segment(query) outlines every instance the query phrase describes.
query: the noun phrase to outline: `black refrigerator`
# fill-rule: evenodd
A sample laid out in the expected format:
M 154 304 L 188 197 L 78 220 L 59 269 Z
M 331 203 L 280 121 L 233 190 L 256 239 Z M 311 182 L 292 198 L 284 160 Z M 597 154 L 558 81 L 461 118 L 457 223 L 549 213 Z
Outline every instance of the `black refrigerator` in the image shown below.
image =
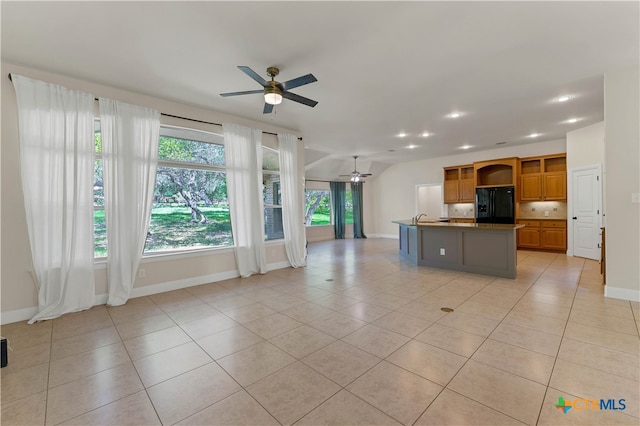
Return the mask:
M 514 195 L 515 191 L 513 186 L 476 188 L 475 213 L 476 211 L 476 223 L 492 223 L 515 224 L 515 214 Z

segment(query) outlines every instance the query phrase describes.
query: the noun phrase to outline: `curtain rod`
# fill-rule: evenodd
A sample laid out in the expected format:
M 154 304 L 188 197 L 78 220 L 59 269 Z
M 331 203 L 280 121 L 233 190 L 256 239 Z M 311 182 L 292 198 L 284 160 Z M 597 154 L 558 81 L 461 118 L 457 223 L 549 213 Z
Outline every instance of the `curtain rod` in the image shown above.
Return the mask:
M 350 183 L 350 181 L 335 181 L 325 180 L 309 179 L 305 179 L 305 181 L 316 182 L 326 183 L 335 182 L 339 182 Z M 361 180 L 361 181 L 359 182 L 364 183 L 366 182 Z
M 164 113 L 159 113 L 164 116 L 169 117 L 181 119 L 194 122 L 213 125 L 222 126 L 222 124 L 218 123 L 200 120 L 175 115 Z M 267 134 L 277 136 L 277 133 L 270 132 L 266 131 L 262 131 L 263 134 Z M 12 81 L 12 75 L 10 72 L 8 75 L 9 80 Z M 302 141 L 302 137 L 298 137 L 297 140 Z M 97 98 L 93 98 L 97 101 L 100 100 Z

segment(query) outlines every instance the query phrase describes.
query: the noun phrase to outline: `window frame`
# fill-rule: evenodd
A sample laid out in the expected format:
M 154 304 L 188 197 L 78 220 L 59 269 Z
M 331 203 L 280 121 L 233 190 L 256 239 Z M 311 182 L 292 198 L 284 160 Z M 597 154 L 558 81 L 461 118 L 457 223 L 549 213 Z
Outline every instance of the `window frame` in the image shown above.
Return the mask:
M 146 252 L 146 244 L 142 255 L 142 260 L 146 259 L 169 256 L 179 257 L 204 254 L 209 251 L 226 252 L 232 251 L 235 247 L 235 242 L 231 233 L 232 245 L 223 245 L 196 247 L 174 248 L 160 251 Z M 226 175 L 226 165 L 215 165 L 203 163 L 194 163 L 183 161 L 162 159 L 158 158 L 157 168 L 163 167 L 184 169 L 199 170 L 222 173 Z M 166 128 L 189 131 L 208 134 L 221 139 L 222 143 L 211 142 L 207 141 L 194 141 L 196 142 L 216 144 L 225 147 L 224 136 L 216 132 L 183 126 L 170 124 L 165 124 L 161 123 L 160 126 L 159 138 L 163 136 L 173 138 L 180 139 L 182 138 L 171 135 L 163 135 L 162 129 Z M 99 263 L 103 263 L 107 261 L 107 256 L 96 256 L 94 250 L 94 262 Z M 102 148 L 99 152 L 95 152 L 95 161 L 103 161 Z M 94 204 L 94 212 L 105 209 L 104 205 L 98 206 Z M 99 131 L 100 120 L 98 116 L 93 119 L 97 124 L 96 131 Z M 94 246 L 96 236 L 94 223 Z M 154 185 L 154 192 L 156 189 L 157 179 Z
M 306 195 L 307 191 L 317 191 L 326 192 L 328 198 L 329 204 L 329 214 L 330 220 L 329 224 L 320 224 L 314 225 L 305 223 L 305 227 L 310 227 L 315 228 L 319 227 L 334 226 L 334 216 L 333 201 L 333 197 L 330 188 L 307 188 L 305 184 L 305 219 L 306 217 L 306 207 L 307 209 L 306 200 Z M 328 181 L 327 184 L 328 187 Z
M 280 209 L 280 216 L 282 219 L 282 210 L 281 187 L 281 173 L 279 161 L 280 159 L 280 155 L 279 150 L 263 145 L 262 146 L 263 153 L 266 150 L 275 153 L 278 157 L 278 170 L 272 170 L 264 168 L 264 163 L 261 171 L 263 178 L 264 182 L 264 175 L 273 175 L 278 176 L 277 182 L 272 183 L 278 183 L 278 193 L 273 196 L 274 201 L 281 203 L 279 204 L 267 204 L 263 199 L 263 213 L 265 216 L 265 229 L 263 230 L 265 243 L 271 243 L 285 240 L 284 239 L 284 235 L 280 238 L 276 238 L 270 239 L 268 238 L 266 217 L 267 213 L 266 214 L 267 209 Z

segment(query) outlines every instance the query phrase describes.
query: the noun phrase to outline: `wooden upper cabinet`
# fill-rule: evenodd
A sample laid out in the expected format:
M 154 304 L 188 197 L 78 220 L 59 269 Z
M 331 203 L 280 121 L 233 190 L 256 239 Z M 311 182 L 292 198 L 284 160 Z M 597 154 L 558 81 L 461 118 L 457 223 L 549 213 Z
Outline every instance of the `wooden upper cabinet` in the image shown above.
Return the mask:
M 461 166 L 444 167 L 444 203 L 469 203 L 475 201 L 475 189 L 473 175 L 474 170 L 472 165 L 465 165 Z
M 473 178 L 471 179 L 461 180 L 459 183 L 459 202 L 464 203 L 470 203 L 475 202 L 475 188 Z
M 517 172 L 516 168 L 518 159 L 514 157 L 512 158 L 508 158 L 474 163 L 474 171 L 476 182 L 476 187 L 510 186 L 514 186 Z
M 519 174 L 520 178 L 519 201 L 555 201 L 566 200 L 566 153 L 546 156 L 523 158 L 519 160 Z
M 554 200 L 567 200 L 566 179 L 566 172 L 555 172 L 553 173 L 545 173 L 543 182 L 544 196 L 543 194 L 544 199 L 549 201 Z
M 456 181 L 444 181 L 444 203 L 457 203 L 459 199 L 458 183 L 457 179 Z
M 541 174 L 534 174 L 532 175 L 521 175 L 520 180 L 520 201 L 534 201 L 542 199 L 542 178 Z

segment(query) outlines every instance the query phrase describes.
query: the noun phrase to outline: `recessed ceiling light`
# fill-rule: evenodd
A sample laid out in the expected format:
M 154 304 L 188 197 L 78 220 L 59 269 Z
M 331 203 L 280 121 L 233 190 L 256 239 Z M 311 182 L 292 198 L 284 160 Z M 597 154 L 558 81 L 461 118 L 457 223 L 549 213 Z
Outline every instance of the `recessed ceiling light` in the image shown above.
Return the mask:
M 408 145 L 407 148 L 409 149 L 413 149 L 418 147 L 418 145 L 410 144 L 412 145 Z
M 538 133 L 533 133 L 527 136 L 530 138 L 536 138 L 542 135 Z
M 431 136 L 431 133 L 427 132 L 423 132 L 421 135 L 421 137 L 427 137 Z
M 462 113 L 460 112 L 455 111 L 447 115 L 447 117 L 452 118 L 458 118 L 462 116 Z
M 459 147 L 459 149 L 461 149 L 465 150 L 469 149 L 473 147 L 474 146 L 470 145 L 465 144 L 465 145 Z
M 566 95 L 564 95 L 557 98 L 556 97 L 556 102 L 565 102 L 570 100 L 571 98 L 572 100 L 572 96 Z
M 397 134 L 397 137 L 402 138 L 406 137 L 407 135 L 407 133 L 401 132 Z
M 572 124 L 577 122 L 580 120 L 577 118 L 572 118 L 567 120 L 566 119 L 565 123 Z

